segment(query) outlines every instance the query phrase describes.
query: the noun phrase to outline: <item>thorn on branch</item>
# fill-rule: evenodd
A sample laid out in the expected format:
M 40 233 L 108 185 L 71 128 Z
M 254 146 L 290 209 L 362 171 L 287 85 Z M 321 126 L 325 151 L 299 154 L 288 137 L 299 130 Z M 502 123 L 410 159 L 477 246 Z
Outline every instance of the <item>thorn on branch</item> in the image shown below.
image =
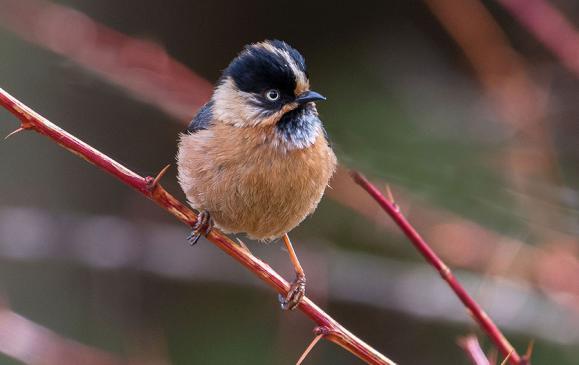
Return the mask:
M 324 337 L 328 335 L 331 331 L 327 327 L 319 326 L 321 327 L 316 327 L 313 332 L 314 332 L 315 337 L 314 338 L 308 346 L 297 362 L 296 365 L 301 365 L 308 355 L 319 341 Z
M 146 184 L 148 190 L 151 191 L 159 184 L 159 182 L 163 177 L 172 165 L 168 164 L 157 174 L 155 178 L 148 176 L 145 178 Z
M 393 206 L 397 212 L 400 212 L 400 208 L 397 203 L 396 203 L 394 198 L 389 184 L 387 184 L 386 187 L 387 198 Z
M 514 350 L 511 350 L 511 351 L 505 358 L 501 364 L 502 365 L 506 365 L 509 359 L 513 353 Z
M 529 342 L 529 343 L 526 351 L 522 358 L 522 363 L 523 365 L 527 365 L 531 363 L 531 359 L 534 349 L 534 343 L 535 343 L 534 339 Z
M 21 132 L 27 130 L 25 129 L 29 129 L 22 126 L 21 127 L 8 134 L 8 135 L 4 137 L 4 140 L 6 140 L 13 136 L 14 135 Z
M 249 248 L 240 238 L 236 237 L 236 239 L 239 244 L 244 250 L 250 254 L 252 254 L 253 255 Z

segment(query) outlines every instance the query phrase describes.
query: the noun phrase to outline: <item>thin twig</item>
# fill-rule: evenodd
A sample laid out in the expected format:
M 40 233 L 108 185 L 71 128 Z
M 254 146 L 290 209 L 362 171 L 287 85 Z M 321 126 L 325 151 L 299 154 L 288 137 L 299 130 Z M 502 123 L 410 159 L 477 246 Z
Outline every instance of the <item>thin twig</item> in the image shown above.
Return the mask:
M 170 194 L 159 184 L 151 184 L 156 180 L 152 177 L 142 177 L 121 164 L 58 127 L 34 111 L 0 88 L 0 104 L 19 119 L 23 128 L 31 129 L 51 139 L 68 150 L 114 176 L 156 203 L 186 225 L 193 226 L 197 218 L 196 214 Z M 394 362 L 358 338 L 323 311 L 308 298 L 304 297 L 298 308 L 319 326 L 326 328 L 334 334 L 328 338 L 369 364 L 384 365 L 394 365 Z M 208 234 L 207 239 L 231 256 L 279 293 L 285 296 L 289 289 L 289 283 L 268 265 L 234 242 L 224 234 L 215 229 Z
M 533 338 L 529 343 L 527 349 L 525 353 L 522 357 L 522 363 L 523 365 L 527 365 L 530 364 L 530 363 L 534 349 L 534 346 L 535 342 Z
M 491 363 L 480 346 L 480 343 L 475 335 L 470 335 L 460 338 L 458 341 L 459 346 L 462 347 L 473 364 L 474 365 L 491 365 Z
M 297 365 L 301 365 L 305 359 L 311 351 L 319 341 L 319 340 L 323 338 L 324 335 L 321 333 L 317 335 L 314 338 L 300 357 L 296 364 Z
M 506 365 L 508 361 L 511 357 L 513 353 L 514 350 L 508 354 L 503 361 L 502 363 L 501 361 L 501 365 Z
M 419 252 L 423 255 L 427 262 L 435 268 L 455 293 L 482 329 L 490 338 L 505 357 L 511 353 L 509 360 L 512 365 L 521 365 L 521 358 L 500 330 L 483 310 L 477 302 L 470 296 L 458 281 L 449 268 L 423 239 L 392 202 L 391 202 L 372 184 L 363 176 L 357 172 L 352 172 L 351 174 L 355 182 L 367 191 L 370 195 L 394 221 L 399 227 Z
M 4 140 L 8 140 L 11 137 L 25 130 L 25 128 L 21 127 L 19 127 L 19 128 L 10 133 L 4 137 Z

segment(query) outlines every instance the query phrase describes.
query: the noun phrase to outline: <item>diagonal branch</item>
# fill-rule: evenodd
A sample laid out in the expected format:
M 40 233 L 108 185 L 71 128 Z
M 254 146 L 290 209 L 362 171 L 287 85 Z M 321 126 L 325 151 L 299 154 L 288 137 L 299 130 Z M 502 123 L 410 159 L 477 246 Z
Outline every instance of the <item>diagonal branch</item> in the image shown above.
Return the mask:
M 500 4 L 516 19 L 520 22 L 522 26 L 557 57 L 563 66 L 573 73 L 575 77 L 579 77 L 579 33 L 573 22 L 566 17 L 564 12 L 557 9 L 551 2 L 543 0 L 495 0 Z
M 171 57 L 161 46 L 152 41 L 131 37 L 95 21 L 79 11 L 52 1 L 40 0 L 0 0 L 0 26 L 13 32 L 29 42 L 35 43 L 65 57 L 78 65 L 112 83 L 139 100 L 154 104 L 162 111 L 184 122 L 190 119 L 191 111 L 202 106 L 211 95 L 212 84 L 187 68 L 185 65 Z M 74 34 L 70 34 L 71 24 L 74 24 Z
M 21 123 L 21 128 L 33 130 L 51 139 L 66 149 L 114 176 L 156 203 L 183 223 L 192 226 L 196 221 L 197 215 L 165 190 L 154 177 L 143 177 L 130 170 L 121 164 L 58 127 L 40 115 L 0 88 L 0 105 L 17 117 Z M 358 338 L 322 310 L 308 298 L 304 297 L 298 308 L 320 327 L 328 329 L 330 333 L 326 338 L 347 350 L 368 364 L 383 365 L 395 365 L 395 363 Z M 289 289 L 289 283 L 268 265 L 237 244 L 217 230 L 213 230 L 206 238 L 256 275 L 263 281 L 279 293 L 285 296 Z
M 451 288 L 464 305 L 483 331 L 487 334 L 504 356 L 509 356 L 509 362 L 513 365 L 521 365 L 526 363 L 519 355 L 500 330 L 480 306 L 466 291 L 458 281 L 449 268 L 438 256 L 401 213 L 399 207 L 391 201 L 388 200 L 377 188 L 358 172 L 352 172 L 352 177 L 381 207 L 393 220 L 416 248 L 424 257 L 428 263 L 434 267 Z

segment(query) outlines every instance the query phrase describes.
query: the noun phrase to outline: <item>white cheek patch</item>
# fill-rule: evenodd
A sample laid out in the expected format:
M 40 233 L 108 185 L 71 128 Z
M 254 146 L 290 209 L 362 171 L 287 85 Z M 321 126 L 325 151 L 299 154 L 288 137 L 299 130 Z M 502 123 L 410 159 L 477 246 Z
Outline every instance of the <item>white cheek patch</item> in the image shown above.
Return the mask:
M 213 98 L 214 105 L 212 110 L 214 118 L 224 123 L 238 127 L 274 126 L 275 132 L 274 138 L 269 138 L 264 133 L 264 138 L 275 148 L 287 151 L 307 148 L 313 145 L 323 131 L 316 109 L 312 105 L 309 109 L 299 111 L 292 119 L 285 121 L 281 119 L 288 113 L 293 113 L 299 105 L 295 103 L 287 104 L 280 111 L 268 115 L 264 109 L 259 107 L 255 96 L 249 93 L 243 92 L 237 88 L 232 79 L 228 78 L 221 83 L 216 89 Z
M 263 114 L 263 110 L 256 105 L 257 101 L 253 95 L 239 90 L 231 78 L 226 78 L 216 89 L 212 99 L 214 103 L 213 112 L 215 118 L 223 122 L 239 127 L 250 126 L 254 126 L 260 123 L 261 119 L 259 117 Z
M 261 101 L 253 94 L 241 91 L 237 87 L 231 78 L 228 78 L 216 88 L 213 97 L 214 106 L 212 111 L 215 118 L 225 123 L 239 127 L 264 126 L 276 124 L 284 114 L 298 107 L 296 103 L 285 104 L 279 111 L 273 113 L 259 106 Z

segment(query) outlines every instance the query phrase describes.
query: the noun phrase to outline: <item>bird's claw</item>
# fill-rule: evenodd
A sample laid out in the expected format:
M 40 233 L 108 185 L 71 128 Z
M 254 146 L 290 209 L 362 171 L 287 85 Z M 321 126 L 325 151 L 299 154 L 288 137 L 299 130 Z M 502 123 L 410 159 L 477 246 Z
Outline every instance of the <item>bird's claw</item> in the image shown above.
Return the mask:
M 210 216 L 209 212 L 205 211 L 201 211 L 198 216 L 196 222 L 192 228 L 193 229 L 187 238 L 191 246 L 195 245 L 201 236 L 202 235 L 207 236 L 211 231 L 213 227 L 213 221 Z
M 280 293 L 278 297 L 282 310 L 295 310 L 304 296 L 306 287 L 306 280 L 305 276 L 298 276 L 295 281 L 291 283 L 288 293 L 285 297 L 282 295 Z

